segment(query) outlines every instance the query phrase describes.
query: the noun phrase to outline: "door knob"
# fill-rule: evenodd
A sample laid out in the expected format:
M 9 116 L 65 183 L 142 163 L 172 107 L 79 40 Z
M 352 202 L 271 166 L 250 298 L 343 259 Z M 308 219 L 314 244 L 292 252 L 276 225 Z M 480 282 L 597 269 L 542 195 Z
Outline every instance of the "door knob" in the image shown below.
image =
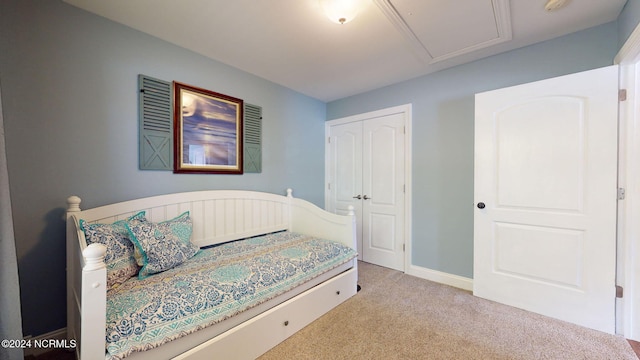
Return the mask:
M 362 199 L 361 195 L 357 195 L 357 196 L 352 197 L 355 199 Z
M 364 195 L 363 199 L 365 200 L 372 199 L 370 198 L 366 195 Z
M 477 205 L 477 206 L 479 209 L 483 209 L 485 208 L 485 204 L 483 202 L 479 202 Z

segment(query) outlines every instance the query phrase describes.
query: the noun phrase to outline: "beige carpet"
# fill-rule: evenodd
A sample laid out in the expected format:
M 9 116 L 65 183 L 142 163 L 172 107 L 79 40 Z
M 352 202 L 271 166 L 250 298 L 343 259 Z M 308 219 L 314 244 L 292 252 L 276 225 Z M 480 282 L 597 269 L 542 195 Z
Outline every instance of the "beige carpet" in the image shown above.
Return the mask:
M 638 359 L 627 341 L 621 337 L 606 334 L 474 297 L 469 292 L 431 282 L 381 267 L 365 263 L 359 263 L 359 283 L 363 288 L 358 294 L 262 356 L 259 360 L 282 359 L 558 359 L 566 360 L 581 359 L 634 359 Z

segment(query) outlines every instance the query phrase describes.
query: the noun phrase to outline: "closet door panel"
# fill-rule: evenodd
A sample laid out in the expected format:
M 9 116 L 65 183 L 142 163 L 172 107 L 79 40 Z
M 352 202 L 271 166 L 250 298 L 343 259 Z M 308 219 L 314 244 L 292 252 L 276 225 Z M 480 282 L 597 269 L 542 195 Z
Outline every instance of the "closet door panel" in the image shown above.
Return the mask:
M 329 140 L 329 163 L 327 167 L 329 174 L 329 211 L 343 215 L 347 215 L 349 206 L 354 206 L 356 215 L 358 246 L 359 257 L 362 261 L 362 222 L 362 201 L 357 199 L 362 197 L 362 122 L 331 126 Z
M 404 254 L 403 250 L 404 238 L 404 165 L 405 153 L 404 114 L 400 113 L 367 120 L 363 122 L 363 201 L 363 260 L 368 262 L 403 271 L 404 267 Z

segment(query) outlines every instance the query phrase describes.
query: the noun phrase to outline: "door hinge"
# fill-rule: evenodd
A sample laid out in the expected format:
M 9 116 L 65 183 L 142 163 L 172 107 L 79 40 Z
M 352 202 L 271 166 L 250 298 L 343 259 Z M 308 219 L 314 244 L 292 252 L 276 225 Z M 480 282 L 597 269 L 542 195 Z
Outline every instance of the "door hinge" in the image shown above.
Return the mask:
M 331 137 L 326 138 L 328 139 L 328 142 L 330 145 L 331 141 Z
M 626 191 L 625 188 L 618 188 L 617 199 L 620 200 L 624 200 L 626 195 Z
M 328 188 L 326 189 L 331 190 L 331 183 L 329 183 L 327 184 Z
M 404 242 L 402 248 L 403 252 L 407 251 L 406 250 L 406 249 Z
M 619 101 L 626 101 L 627 99 L 627 89 L 619 89 L 619 95 L 618 93 Z
M 622 298 L 623 296 L 623 287 L 621 286 L 616 285 L 616 298 Z

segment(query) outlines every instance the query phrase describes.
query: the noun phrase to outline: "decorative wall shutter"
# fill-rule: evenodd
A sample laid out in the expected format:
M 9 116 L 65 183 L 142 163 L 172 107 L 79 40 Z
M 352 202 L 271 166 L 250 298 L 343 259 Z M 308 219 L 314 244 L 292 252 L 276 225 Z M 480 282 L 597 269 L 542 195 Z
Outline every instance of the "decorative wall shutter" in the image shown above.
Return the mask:
M 141 170 L 173 170 L 173 117 L 172 94 L 172 83 L 143 75 L 139 75 L 139 165 Z
M 244 103 L 244 110 L 244 173 L 261 173 L 262 169 L 261 136 L 262 130 L 262 109 L 260 106 Z

